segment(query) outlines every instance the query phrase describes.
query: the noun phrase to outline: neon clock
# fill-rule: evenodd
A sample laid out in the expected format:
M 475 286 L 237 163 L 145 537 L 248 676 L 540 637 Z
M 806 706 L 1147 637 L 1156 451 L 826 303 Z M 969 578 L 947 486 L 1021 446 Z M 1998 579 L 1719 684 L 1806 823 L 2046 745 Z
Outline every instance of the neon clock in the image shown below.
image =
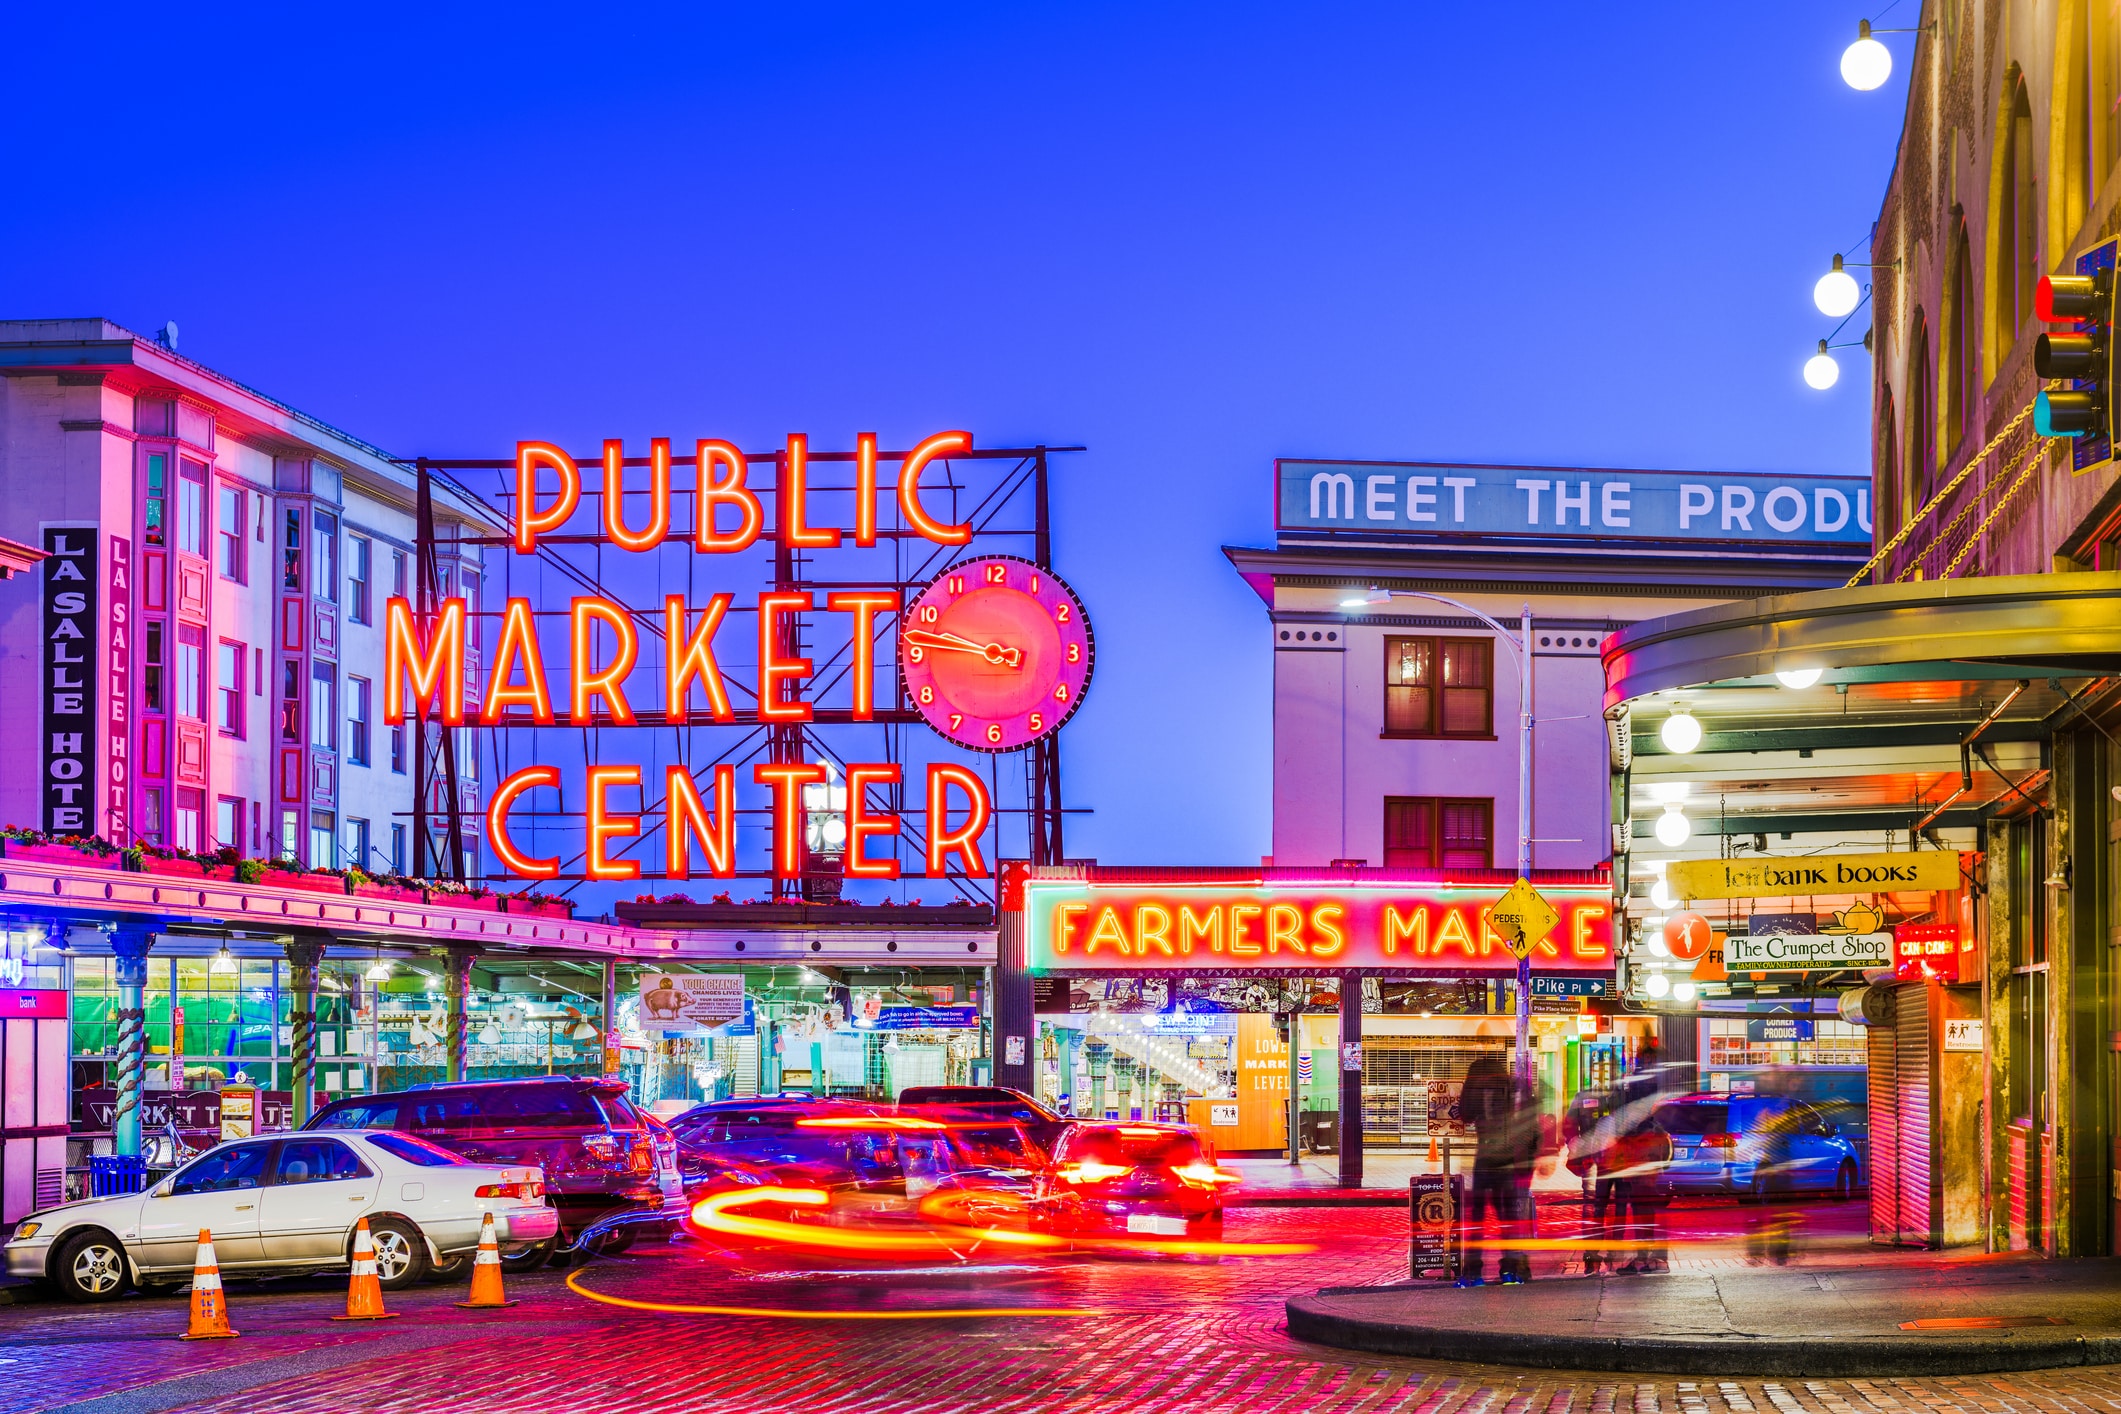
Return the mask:
M 991 753 L 1017 750 L 1057 730 L 1080 705 L 1093 665 L 1093 637 L 1080 600 L 1063 580 L 1032 562 L 1009 556 L 985 556 L 951 565 L 905 606 L 900 636 L 900 668 L 910 702 L 936 732 L 962 746 Z

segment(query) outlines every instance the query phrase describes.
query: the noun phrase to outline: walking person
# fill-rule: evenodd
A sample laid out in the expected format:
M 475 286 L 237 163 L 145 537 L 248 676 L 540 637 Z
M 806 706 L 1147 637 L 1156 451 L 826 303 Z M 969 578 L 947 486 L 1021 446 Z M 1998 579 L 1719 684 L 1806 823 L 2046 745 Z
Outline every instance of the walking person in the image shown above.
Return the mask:
M 1613 1175 L 1616 1222 L 1625 1244 L 1634 1247 L 1634 1257 L 1616 1270 L 1625 1275 L 1669 1272 L 1668 1251 L 1657 1234 L 1662 1211 L 1671 1199 L 1669 1167 L 1674 1152 L 1669 1134 L 1656 1122 L 1663 1081 L 1661 1059 L 1654 1041 L 1642 1048 L 1635 1070 L 1622 1085 L 1612 1118 L 1614 1136 L 1605 1153 Z
M 1491 1215 L 1501 1241 L 1497 1275 L 1505 1285 L 1530 1279 L 1529 1254 L 1521 1244 L 1531 1232 L 1531 1182 L 1539 1146 L 1538 1107 L 1534 1092 L 1513 1082 L 1500 1054 L 1483 1054 L 1470 1065 L 1461 1093 L 1461 1114 L 1476 1130 L 1475 1164 L 1466 1203 L 1466 1227 L 1469 1234 L 1467 1265 L 1460 1273 L 1458 1286 L 1484 1285 L 1485 1245 L 1482 1234 Z

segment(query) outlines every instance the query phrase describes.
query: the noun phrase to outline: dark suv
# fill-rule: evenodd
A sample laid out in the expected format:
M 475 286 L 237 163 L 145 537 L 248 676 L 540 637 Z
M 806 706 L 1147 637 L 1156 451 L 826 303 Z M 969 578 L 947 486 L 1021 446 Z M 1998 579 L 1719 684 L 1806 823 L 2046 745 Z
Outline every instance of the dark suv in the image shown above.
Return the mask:
M 633 1108 L 622 1081 L 577 1076 L 416 1085 L 400 1092 L 337 1101 L 317 1111 L 305 1129 L 392 1129 L 417 1135 L 477 1162 L 541 1165 L 548 1199 L 559 1214 L 561 1230 L 555 1239 L 509 1259 L 508 1266 L 521 1270 L 541 1264 L 555 1249 L 573 1246 L 585 1228 L 603 1215 L 630 1208 L 682 1216 L 684 1197 L 676 1143 L 662 1122 Z M 617 1228 L 605 1251 L 627 1243 L 631 1228 Z

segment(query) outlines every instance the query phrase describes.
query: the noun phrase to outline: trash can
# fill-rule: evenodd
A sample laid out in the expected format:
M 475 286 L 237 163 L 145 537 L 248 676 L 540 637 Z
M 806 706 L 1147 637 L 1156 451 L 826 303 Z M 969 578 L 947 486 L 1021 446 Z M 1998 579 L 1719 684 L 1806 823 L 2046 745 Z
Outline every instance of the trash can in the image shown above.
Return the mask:
M 138 1156 L 90 1156 L 90 1197 L 112 1196 L 141 1192 L 145 1185 L 146 1171 L 144 1160 Z

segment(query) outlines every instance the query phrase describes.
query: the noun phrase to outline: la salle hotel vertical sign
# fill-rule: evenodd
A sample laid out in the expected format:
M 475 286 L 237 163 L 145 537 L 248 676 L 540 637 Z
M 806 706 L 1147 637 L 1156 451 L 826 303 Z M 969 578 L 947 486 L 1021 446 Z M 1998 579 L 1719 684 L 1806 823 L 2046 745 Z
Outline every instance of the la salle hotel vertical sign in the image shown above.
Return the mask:
M 94 813 L 99 797 L 92 745 L 95 733 L 99 582 L 97 553 L 98 527 L 91 525 L 45 526 L 42 543 L 47 556 L 42 567 L 40 787 L 42 828 L 52 834 L 95 834 Z

